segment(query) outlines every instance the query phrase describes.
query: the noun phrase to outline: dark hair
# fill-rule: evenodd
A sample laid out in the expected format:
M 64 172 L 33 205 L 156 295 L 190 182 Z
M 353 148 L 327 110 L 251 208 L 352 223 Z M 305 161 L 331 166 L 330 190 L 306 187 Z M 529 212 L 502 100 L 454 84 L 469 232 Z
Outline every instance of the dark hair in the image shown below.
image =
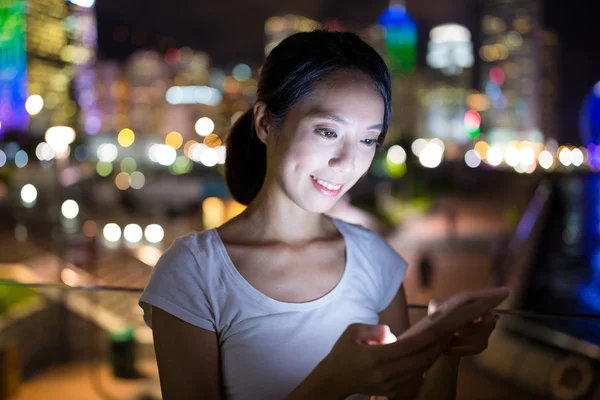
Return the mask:
M 363 73 L 371 78 L 375 87 L 381 94 L 385 106 L 383 128 L 377 144 L 383 142 L 389 124 L 391 111 L 391 82 L 388 68 L 383 60 L 375 50 L 353 33 L 347 32 L 331 32 L 318 30 L 312 32 L 298 33 L 286 38 L 270 52 L 261 71 L 256 100 L 264 102 L 272 125 L 276 127 L 280 126 L 292 106 L 309 95 L 318 80 L 328 74 L 340 71 L 354 71 Z M 225 178 L 229 189 L 235 200 L 243 204 L 249 204 L 258 193 L 264 181 L 266 170 L 266 147 L 257 136 L 255 131 L 253 109 L 252 107 L 235 122 L 226 140 L 227 155 L 225 166 Z

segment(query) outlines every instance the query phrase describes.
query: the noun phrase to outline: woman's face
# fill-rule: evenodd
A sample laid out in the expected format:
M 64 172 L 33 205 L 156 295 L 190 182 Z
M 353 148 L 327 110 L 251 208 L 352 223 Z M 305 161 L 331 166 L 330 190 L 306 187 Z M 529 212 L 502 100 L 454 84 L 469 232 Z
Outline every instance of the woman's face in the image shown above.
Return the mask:
M 270 135 L 267 148 L 268 166 L 267 175 L 276 181 L 286 195 L 301 208 L 313 212 L 327 212 L 349 190 L 368 169 L 374 157 L 378 137 L 381 133 L 384 116 L 384 102 L 381 95 L 376 89 L 369 77 L 356 73 L 340 72 L 327 77 L 315 86 L 312 95 L 293 106 L 276 135 Z

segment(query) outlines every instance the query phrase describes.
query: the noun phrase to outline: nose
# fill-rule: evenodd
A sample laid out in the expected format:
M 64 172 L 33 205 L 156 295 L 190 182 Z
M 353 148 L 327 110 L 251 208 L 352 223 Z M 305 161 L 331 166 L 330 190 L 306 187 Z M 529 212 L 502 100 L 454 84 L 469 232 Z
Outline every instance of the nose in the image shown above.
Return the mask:
M 330 167 L 339 171 L 343 173 L 347 173 L 354 170 L 355 158 L 355 151 L 352 145 L 348 144 L 345 144 L 331 157 L 328 163 Z

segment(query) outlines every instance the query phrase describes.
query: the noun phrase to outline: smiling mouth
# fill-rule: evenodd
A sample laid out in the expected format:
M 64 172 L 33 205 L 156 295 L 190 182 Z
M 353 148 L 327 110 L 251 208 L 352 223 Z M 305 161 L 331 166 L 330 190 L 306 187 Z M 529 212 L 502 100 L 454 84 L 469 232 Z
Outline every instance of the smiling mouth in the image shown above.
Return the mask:
M 330 196 L 335 196 L 340 193 L 340 192 L 344 184 L 338 184 L 321 179 L 311 175 L 311 178 L 316 188 L 323 194 Z

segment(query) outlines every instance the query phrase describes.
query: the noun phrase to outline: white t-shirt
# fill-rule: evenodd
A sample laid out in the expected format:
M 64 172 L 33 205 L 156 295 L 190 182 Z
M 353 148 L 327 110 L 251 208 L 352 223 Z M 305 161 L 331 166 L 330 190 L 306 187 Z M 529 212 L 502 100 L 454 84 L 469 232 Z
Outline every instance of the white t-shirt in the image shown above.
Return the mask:
M 151 306 L 158 307 L 191 324 L 217 333 L 220 349 L 224 395 L 226 399 L 276 400 L 285 398 L 314 368 L 330 351 L 345 329 L 352 323 L 378 324 L 378 313 L 387 307 L 399 289 L 408 264 L 377 234 L 362 227 L 333 219 L 344 239 L 346 248 L 346 268 L 338 285 L 321 298 L 305 303 L 286 303 L 270 298 L 252 286 L 232 264 L 218 233 L 215 229 L 178 238 L 162 256 L 155 267 L 140 300 L 146 323 L 151 327 Z M 354 395 L 351 399 L 368 399 L 370 396 Z M 199 364 L 198 373 L 203 373 Z

